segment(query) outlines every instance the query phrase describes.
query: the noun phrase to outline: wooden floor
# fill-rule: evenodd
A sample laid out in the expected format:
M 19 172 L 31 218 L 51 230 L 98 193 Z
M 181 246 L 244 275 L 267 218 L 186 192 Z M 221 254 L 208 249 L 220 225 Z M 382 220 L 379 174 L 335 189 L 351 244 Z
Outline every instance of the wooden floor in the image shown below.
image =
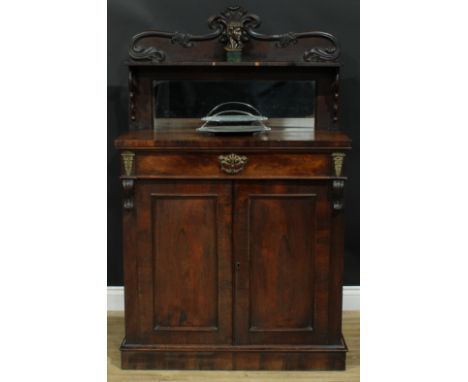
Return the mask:
M 139 370 L 120 370 L 120 356 L 119 347 L 124 335 L 124 321 L 122 312 L 108 312 L 108 382 L 160 381 L 221 382 L 230 381 L 279 381 L 285 381 L 289 382 L 298 381 L 329 382 L 359 382 L 359 312 L 344 312 L 343 323 L 343 333 L 349 349 L 347 356 L 347 371 L 334 371 L 330 372 L 318 371 L 305 372 L 301 371 L 276 372 L 262 371 L 177 371 Z

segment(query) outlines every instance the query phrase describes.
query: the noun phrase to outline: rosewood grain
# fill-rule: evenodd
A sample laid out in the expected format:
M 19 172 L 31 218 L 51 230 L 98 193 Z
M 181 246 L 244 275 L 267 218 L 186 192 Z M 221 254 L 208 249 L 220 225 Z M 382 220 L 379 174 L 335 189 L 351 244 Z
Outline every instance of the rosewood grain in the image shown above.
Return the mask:
M 137 273 L 138 281 L 139 323 L 137 337 L 145 339 L 139 343 L 153 344 L 157 343 L 174 344 L 230 344 L 232 339 L 232 304 L 231 205 L 232 195 L 230 182 L 195 182 L 186 180 L 178 182 L 168 181 L 141 181 L 136 192 L 136 208 L 135 229 L 137 233 L 135 247 L 132 255 L 137 257 L 138 265 Z
M 274 370 L 344 370 L 347 350 L 341 331 L 343 260 L 343 218 L 346 163 L 346 153 L 351 147 L 350 138 L 338 131 L 339 93 L 339 62 L 303 62 L 321 53 L 322 59 L 336 53 L 335 40 L 320 35 L 280 34 L 267 36 L 260 33 L 248 22 L 241 25 L 251 40 L 243 51 L 241 62 L 226 63 L 224 47 L 214 36 L 197 41 L 197 36 L 162 32 L 143 34 L 133 40 L 129 80 L 129 130 L 115 141 L 122 163 L 125 305 L 126 337 L 121 346 L 122 367 L 129 369 Z M 245 79 L 310 80 L 316 81 L 315 128 L 291 128 L 287 121 L 271 121 L 272 130 L 264 134 L 219 136 L 195 132 L 201 121 L 193 119 L 154 120 L 153 80 L 205 80 Z M 231 173 L 221 166 L 220 155 L 243 159 Z M 144 62 L 146 54 L 152 61 Z
M 197 370 L 345 370 L 347 348 L 344 342 L 337 346 L 305 347 L 275 347 L 263 348 L 232 346 L 226 348 L 218 347 L 210 347 L 195 349 L 186 348 L 154 347 L 133 347 L 121 344 L 122 369 L 174 369 Z
M 347 135 L 341 132 L 319 131 L 305 128 L 292 130 L 285 127 L 275 127 L 269 133 L 249 135 L 226 135 L 204 134 L 195 131 L 201 124 L 201 120 L 179 120 L 171 122 L 165 122 L 163 127 L 153 130 L 130 131 L 122 134 L 115 140 L 116 148 L 133 150 L 154 149 L 176 150 L 184 148 L 207 150 L 224 149 L 222 150 L 239 149 L 260 151 L 265 150 L 266 152 L 286 150 L 292 148 L 296 151 L 303 149 L 309 151 L 312 147 L 316 150 L 345 149 L 350 149 L 351 140 Z
M 143 178 L 169 178 L 173 177 L 184 178 L 236 179 L 245 178 L 261 179 L 287 177 L 300 177 L 304 178 L 312 176 L 323 177 L 330 176 L 330 155 L 324 154 L 306 154 L 288 153 L 273 155 L 266 153 L 247 153 L 237 150 L 230 150 L 213 153 L 188 152 L 183 156 L 177 153 L 141 152 L 137 157 L 136 176 Z M 234 174 L 228 173 L 221 168 L 219 156 L 232 153 L 238 154 L 247 157 L 247 162 L 241 170 Z

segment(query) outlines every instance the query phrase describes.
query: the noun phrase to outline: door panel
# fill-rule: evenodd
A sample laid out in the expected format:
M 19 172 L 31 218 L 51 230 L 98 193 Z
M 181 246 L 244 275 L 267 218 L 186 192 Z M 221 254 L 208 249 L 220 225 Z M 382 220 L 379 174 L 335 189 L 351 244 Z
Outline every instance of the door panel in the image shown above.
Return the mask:
M 155 274 L 154 287 L 154 300 L 155 326 L 156 330 L 215 330 L 218 326 L 217 308 L 218 304 L 217 297 L 218 282 L 217 277 L 216 222 L 216 204 L 217 196 L 193 195 L 166 195 L 152 194 L 151 198 L 153 211 L 151 224 L 153 228 L 153 257 Z
M 276 183 L 237 182 L 235 188 L 234 251 L 236 264 L 235 293 L 235 331 L 234 336 L 237 344 L 300 344 L 323 343 L 327 342 L 327 331 L 328 309 L 327 305 L 330 239 L 330 214 L 328 206 L 328 189 L 326 185 L 290 182 Z
M 228 344 L 232 342 L 232 319 L 231 196 L 231 184 L 227 182 L 176 182 L 166 183 L 153 181 L 140 184 L 136 189 L 140 293 L 139 298 L 140 304 L 141 330 L 148 343 L 183 343 L 187 344 L 216 343 Z
M 249 231 L 249 242 L 250 304 L 250 331 L 270 331 L 281 330 L 285 331 L 308 330 L 312 329 L 313 306 L 314 300 L 312 290 L 314 269 L 311 255 L 304 256 L 304 253 L 313 254 L 315 215 L 315 194 L 294 195 L 282 194 L 275 195 L 251 195 L 249 202 L 249 217 L 248 221 Z

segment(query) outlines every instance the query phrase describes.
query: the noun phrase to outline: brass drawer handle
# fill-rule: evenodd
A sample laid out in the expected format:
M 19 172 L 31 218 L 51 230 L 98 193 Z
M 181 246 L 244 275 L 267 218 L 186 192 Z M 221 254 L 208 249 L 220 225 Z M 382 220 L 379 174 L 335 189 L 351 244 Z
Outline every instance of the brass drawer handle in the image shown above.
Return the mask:
M 248 158 L 246 156 L 242 156 L 235 154 L 229 154 L 227 155 L 221 155 L 218 157 L 221 169 L 223 171 L 228 174 L 236 174 L 240 172 L 244 169 L 245 164 L 248 162 Z

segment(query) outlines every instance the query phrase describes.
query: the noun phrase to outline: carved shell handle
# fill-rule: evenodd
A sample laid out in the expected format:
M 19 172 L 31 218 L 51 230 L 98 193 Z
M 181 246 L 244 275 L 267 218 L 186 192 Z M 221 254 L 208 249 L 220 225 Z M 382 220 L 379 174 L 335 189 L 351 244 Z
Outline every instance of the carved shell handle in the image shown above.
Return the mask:
M 248 161 L 248 157 L 235 154 L 229 154 L 227 155 L 220 155 L 218 158 L 220 164 L 221 170 L 230 175 L 235 174 L 241 172 Z

